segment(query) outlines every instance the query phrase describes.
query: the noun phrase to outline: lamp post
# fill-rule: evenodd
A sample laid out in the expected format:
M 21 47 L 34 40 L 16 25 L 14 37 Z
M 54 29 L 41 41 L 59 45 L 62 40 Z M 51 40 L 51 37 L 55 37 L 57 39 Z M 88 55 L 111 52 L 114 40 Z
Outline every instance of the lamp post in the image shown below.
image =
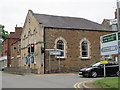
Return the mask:
M 120 32 L 120 16 L 119 13 L 120 15 L 119 8 L 120 10 L 119 2 L 120 4 L 119 0 L 117 0 L 117 29 L 119 34 Z M 118 49 L 118 58 L 119 70 L 119 77 L 120 75 L 120 49 Z M 118 42 L 118 48 L 119 46 L 119 40 Z

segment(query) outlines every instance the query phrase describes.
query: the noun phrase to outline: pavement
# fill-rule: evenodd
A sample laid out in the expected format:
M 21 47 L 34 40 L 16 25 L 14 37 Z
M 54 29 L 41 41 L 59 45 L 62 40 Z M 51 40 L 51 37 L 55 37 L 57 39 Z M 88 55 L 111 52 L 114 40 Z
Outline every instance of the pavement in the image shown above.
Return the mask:
M 75 73 L 54 73 L 50 74 L 28 74 L 26 75 L 38 76 L 51 76 L 56 75 L 54 76 L 61 75 L 75 75 Z

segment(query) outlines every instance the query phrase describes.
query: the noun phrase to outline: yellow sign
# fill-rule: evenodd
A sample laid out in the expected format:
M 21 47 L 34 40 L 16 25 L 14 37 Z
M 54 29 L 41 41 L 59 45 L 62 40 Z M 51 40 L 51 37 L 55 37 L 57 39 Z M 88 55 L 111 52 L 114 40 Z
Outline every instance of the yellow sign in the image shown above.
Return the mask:
M 103 60 L 99 62 L 101 63 L 99 64 L 108 64 L 108 60 Z

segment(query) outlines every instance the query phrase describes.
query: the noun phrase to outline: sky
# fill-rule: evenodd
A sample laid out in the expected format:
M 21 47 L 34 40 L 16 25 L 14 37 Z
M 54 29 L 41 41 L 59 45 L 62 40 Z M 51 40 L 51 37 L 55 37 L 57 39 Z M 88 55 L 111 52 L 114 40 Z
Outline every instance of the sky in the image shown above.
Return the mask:
M 15 30 L 16 24 L 19 27 L 23 27 L 25 20 L 27 14 L 29 9 L 31 9 L 34 13 L 45 14 L 61 16 L 65 16 L 78 17 L 87 19 L 101 24 L 104 18 L 105 19 L 114 19 L 114 14 L 116 7 L 117 9 L 116 2 L 118 0 L 1 0 L 0 3 L 0 24 L 4 25 L 6 30 L 9 32 L 14 32 Z

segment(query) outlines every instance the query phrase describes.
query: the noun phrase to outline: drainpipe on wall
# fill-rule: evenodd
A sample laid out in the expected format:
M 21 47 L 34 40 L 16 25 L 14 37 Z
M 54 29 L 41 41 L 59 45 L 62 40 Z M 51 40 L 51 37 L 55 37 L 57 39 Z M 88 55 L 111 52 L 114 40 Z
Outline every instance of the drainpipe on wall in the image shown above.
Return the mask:
M 44 49 L 46 49 L 45 44 L 46 44 L 45 41 L 46 43 L 45 38 L 45 27 L 43 27 L 43 32 L 44 34 L 43 38 L 44 42 L 43 40 L 44 44 L 43 42 L 44 46 Z M 44 75 L 45 73 L 45 62 L 46 64 L 45 60 L 45 56 L 46 50 L 44 53 L 44 66 L 43 64 L 44 68 Z

